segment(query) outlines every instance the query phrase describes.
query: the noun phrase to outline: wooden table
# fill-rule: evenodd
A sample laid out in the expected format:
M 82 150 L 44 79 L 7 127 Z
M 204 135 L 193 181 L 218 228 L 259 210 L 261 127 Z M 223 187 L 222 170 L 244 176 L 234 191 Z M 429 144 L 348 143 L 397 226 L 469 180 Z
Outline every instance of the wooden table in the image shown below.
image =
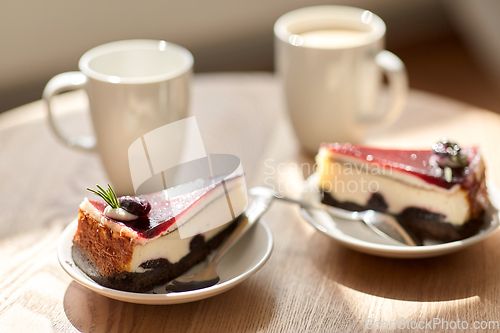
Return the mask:
M 264 217 L 274 233 L 275 245 L 271 258 L 257 274 L 228 292 L 204 301 L 172 306 L 150 306 L 125 303 L 103 297 L 75 283 L 59 266 L 56 256 L 56 244 L 63 228 L 76 217 L 78 204 L 86 194 L 86 186 L 108 181 L 96 155 L 71 150 L 60 144 L 49 130 L 43 103 L 38 101 L 0 115 L 0 332 L 51 332 L 55 331 L 110 332 L 216 332 L 256 331 L 303 332 L 363 331 L 368 317 L 375 321 L 420 320 L 439 318 L 450 321 L 500 320 L 500 233 L 461 252 L 431 259 L 403 260 L 379 258 L 348 250 L 315 230 L 302 219 L 297 208 L 277 201 Z M 241 158 L 249 186 L 273 184 L 289 195 L 298 196 L 301 183 L 309 171 L 314 159 L 301 153 L 286 115 L 278 82 L 271 74 L 199 74 L 194 78 L 192 110 L 198 119 L 208 153 L 233 153 Z M 486 160 L 489 180 L 500 186 L 499 166 L 500 119 L 498 115 L 447 99 L 412 90 L 404 117 L 395 125 L 372 135 L 369 143 L 392 146 L 427 146 L 444 136 L 458 140 L 463 144 L 480 144 Z M 69 128 L 88 128 L 85 94 L 77 93 L 61 95 L 56 105 L 61 109 L 60 120 Z M 280 171 L 272 174 L 270 165 Z

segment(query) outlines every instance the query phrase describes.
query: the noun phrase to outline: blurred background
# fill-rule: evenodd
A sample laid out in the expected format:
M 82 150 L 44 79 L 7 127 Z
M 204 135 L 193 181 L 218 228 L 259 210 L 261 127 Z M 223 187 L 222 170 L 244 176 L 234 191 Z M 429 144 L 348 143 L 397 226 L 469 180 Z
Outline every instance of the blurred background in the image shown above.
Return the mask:
M 273 24 L 278 17 L 291 10 L 305 6 L 325 4 L 342 4 L 368 9 L 379 15 L 387 24 L 387 49 L 399 55 L 407 66 L 411 87 L 451 97 L 500 113 L 500 19 L 500 0 L 345 0 L 327 1 L 305 0 L 255 0 L 251 1 L 235 0 L 176 0 L 156 1 L 106 0 L 67 1 L 57 0 L 31 1 L 3 0 L 0 5 L 0 112 L 41 98 L 43 87 L 52 76 L 65 71 L 77 70 L 78 59 L 88 49 L 110 41 L 139 38 L 162 39 L 180 44 L 191 50 L 195 58 L 195 72 L 228 71 L 273 71 Z

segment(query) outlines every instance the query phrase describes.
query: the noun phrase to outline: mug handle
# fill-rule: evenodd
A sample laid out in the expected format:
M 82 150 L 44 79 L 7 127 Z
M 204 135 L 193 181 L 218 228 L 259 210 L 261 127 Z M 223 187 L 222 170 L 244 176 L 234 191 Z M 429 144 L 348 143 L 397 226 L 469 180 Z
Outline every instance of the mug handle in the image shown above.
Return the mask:
M 78 71 L 74 72 L 68 72 L 59 74 L 50 79 L 46 85 L 43 92 L 43 99 L 46 103 L 47 106 L 49 123 L 52 130 L 56 135 L 58 139 L 70 147 L 88 151 L 96 150 L 96 138 L 87 136 L 77 137 L 68 137 L 62 132 L 61 132 L 56 123 L 51 106 L 51 101 L 54 96 L 60 93 L 84 88 L 88 78 L 82 73 Z
M 387 112 L 381 116 L 365 119 L 370 122 L 375 122 L 378 124 L 389 125 L 396 121 L 401 115 L 405 105 L 408 93 L 408 79 L 405 66 L 401 59 L 390 51 L 384 50 L 378 53 L 375 58 L 375 62 L 380 69 L 385 75 L 387 77 L 390 96 L 390 105 Z

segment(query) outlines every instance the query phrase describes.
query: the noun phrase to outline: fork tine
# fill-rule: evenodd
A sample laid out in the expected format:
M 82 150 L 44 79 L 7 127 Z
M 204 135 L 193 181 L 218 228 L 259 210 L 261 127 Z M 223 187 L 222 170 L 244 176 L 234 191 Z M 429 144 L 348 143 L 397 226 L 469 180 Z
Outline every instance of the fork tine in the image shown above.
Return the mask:
M 417 242 L 412 238 L 393 216 L 387 214 L 383 214 L 373 211 L 366 211 L 363 217 L 363 221 L 373 230 L 378 234 L 386 238 L 390 238 L 407 245 L 412 246 L 417 246 Z

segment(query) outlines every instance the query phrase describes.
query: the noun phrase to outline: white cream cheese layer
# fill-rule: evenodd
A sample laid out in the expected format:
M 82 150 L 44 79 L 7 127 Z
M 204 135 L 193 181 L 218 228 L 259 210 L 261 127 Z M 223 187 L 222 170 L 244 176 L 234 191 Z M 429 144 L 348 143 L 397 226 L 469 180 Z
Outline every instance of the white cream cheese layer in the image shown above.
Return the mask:
M 165 258 L 171 263 L 176 263 L 190 252 L 190 241 L 197 235 L 203 235 L 206 242 L 211 239 L 225 228 L 232 220 L 243 212 L 247 204 L 246 197 L 246 191 L 244 179 L 240 178 L 229 184 L 228 193 L 232 200 L 230 200 L 234 214 L 234 217 L 226 212 L 228 209 L 228 199 L 224 192 L 204 207 L 203 211 L 199 212 L 172 232 L 164 235 L 152 241 L 134 246 L 130 267 L 130 271 L 135 272 L 142 272 L 145 270 L 139 266 L 146 261 L 161 258 Z
M 339 159 L 331 160 L 328 152 L 319 153 L 317 157 L 318 169 L 320 176 L 320 186 L 326 191 L 330 192 L 335 199 L 342 202 L 352 202 L 362 206 L 366 205 L 372 196 L 376 192 L 382 195 L 388 207 L 388 212 L 398 214 L 408 207 L 415 207 L 424 209 L 437 214 L 446 215 L 445 221 L 455 225 L 462 225 L 470 219 L 470 205 L 467 191 L 457 184 L 450 189 L 445 189 L 426 182 L 418 177 L 395 169 L 375 172 L 368 167 L 359 172 L 354 168 L 354 164 L 360 165 L 355 159 L 343 156 Z M 478 169 L 485 167 L 481 164 Z M 476 177 L 477 173 L 472 176 Z
M 181 238 L 177 229 L 169 234 L 163 236 L 159 238 L 155 239 L 155 241 L 136 245 L 133 249 L 132 259 L 130 263 L 130 272 L 145 272 L 144 268 L 140 267 L 141 264 L 147 261 L 162 258 L 166 259 L 171 263 L 176 263 L 182 259 L 185 256 L 190 253 L 190 242 L 196 236 L 185 238 Z M 211 239 L 229 225 L 226 224 L 219 227 L 200 234 L 203 236 L 205 241 L 207 241 Z

